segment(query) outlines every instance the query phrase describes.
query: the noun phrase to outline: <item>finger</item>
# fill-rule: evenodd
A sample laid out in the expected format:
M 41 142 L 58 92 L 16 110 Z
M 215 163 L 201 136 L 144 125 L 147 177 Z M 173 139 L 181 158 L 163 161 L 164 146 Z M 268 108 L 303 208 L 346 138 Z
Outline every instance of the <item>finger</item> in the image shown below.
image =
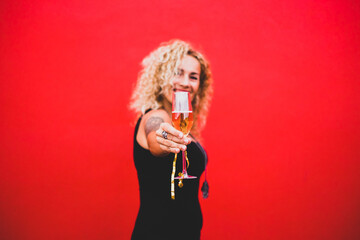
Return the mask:
M 180 131 L 177 130 L 172 126 L 168 123 L 161 123 L 160 128 L 169 133 L 175 136 L 176 136 L 181 139 L 184 137 L 184 134 Z
M 168 147 L 171 148 L 177 148 L 183 151 L 187 150 L 186 149 L 186 145 L 179 144 L 167 139 L 162 138 L 157 136 L 156 139 L 158 143 Z
M 179 153 L 180 151 L 180 149 L 178 148 L 173 148 L 160 144 L 160 147 L 163 151 L 175 153 Z
M 179 144 L 177 143 L 167 139 L 165 139 L 161 137 L 156 137 L 156 139 L 158 143 L 171 148 L 179 148 L 181 150 L 185 151 L 187 147 L 185 146 L 187 145 Z
M 186 137 L 181 138 L 177 138 L 179 137 L 173 135 L 170 133 L 167 134 L 167 139 L 174 142 L 181 144 L 185 144 L 186 145 L 190 143 L 191 141 L 190 139 Z M 164 130 L 160 128 L 156 131 L 156 136 L 163 138 L 164 138 L 163 133 Z

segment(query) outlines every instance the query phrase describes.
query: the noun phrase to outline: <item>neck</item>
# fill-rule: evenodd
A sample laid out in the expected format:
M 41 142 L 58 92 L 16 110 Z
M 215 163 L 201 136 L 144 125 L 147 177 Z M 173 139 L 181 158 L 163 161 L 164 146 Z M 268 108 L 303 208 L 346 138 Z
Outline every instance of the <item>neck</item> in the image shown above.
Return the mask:
M 166 112 L 167 112 L 170 117 L 171 117 L 172 113 L 172 103 L 171 103 L 165 99 L 163 102 L 163 107 Z

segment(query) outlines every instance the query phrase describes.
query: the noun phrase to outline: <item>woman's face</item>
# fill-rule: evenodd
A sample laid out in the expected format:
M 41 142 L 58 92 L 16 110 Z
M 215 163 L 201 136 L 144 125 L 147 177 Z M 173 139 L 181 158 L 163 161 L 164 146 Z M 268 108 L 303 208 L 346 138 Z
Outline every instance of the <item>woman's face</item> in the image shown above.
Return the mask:
M 187 54 L 181 61 L 178 70 L 172 80 L 173 88 L 165 94 L 166 101 L 172 102 L 172 96 L 173 92 L 180 91 L 189 91 L 192 101 L 199 89 L 200 83 L 200 73 L 201 69 L 200 64 L 197 59 Z

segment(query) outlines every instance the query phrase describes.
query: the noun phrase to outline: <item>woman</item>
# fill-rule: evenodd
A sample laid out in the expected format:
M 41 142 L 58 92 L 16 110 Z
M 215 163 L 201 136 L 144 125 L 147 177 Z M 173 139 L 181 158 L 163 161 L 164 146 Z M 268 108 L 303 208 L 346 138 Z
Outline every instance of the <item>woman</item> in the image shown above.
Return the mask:
M 142 115 L 138 120 L 135 130 L 134 139 L 134 160 L 139 182 L 140 196 L 140 207 L 131 239 L 200 239 L 200 233 L 202 226 L 202 215 L 198 198 L 199 180 L 205 166 L 206 154 L 197 140 L 199 136 L 199 131 L 204 124 L 212 91 L 211 84 L 211 75 L 208 63 L 200 53 L 192 49 L 189 44 L 179 40 L 175 40 L 162 45 L 143 60 L 143 69 L 139 77 L 132 99 L 131 108 Z M 194 123 L 190 135 L 185 136 L 171 125 L 172 94 L 177 91 L 188 91 L 191 95 L 194 118 Z M 172 199 L 170 195 L 172 166 L 175 154 L 181 155 L 180 150 L 187 150 L 190 163 L 188 170 L 189 174 L 198 178 L 183 181 L 184 186 L 180 188 L 175 184 L 176 199 Z M 176 169 L 182 170 L 181 161 L 177 161 Z

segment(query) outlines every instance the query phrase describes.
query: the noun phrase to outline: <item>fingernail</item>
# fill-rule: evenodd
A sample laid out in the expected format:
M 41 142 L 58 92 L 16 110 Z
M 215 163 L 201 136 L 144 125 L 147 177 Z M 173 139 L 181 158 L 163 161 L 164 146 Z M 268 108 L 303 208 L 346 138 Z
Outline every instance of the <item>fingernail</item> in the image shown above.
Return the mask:
M 186 150 L 186 146 L 183 146 L 182 149 L 184 152 Z

